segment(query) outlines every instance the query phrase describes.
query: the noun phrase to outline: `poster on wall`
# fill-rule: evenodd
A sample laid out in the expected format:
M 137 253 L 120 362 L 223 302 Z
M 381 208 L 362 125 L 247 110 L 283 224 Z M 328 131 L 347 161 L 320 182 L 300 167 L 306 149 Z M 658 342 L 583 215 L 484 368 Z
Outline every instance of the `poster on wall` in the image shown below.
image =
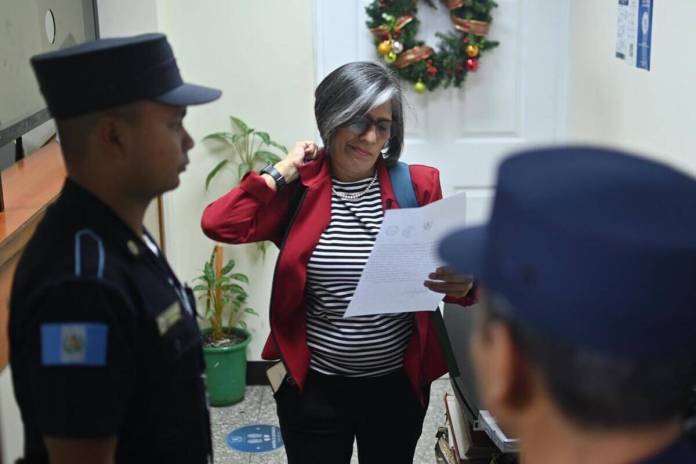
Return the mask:
M 617 40 L 616 45 L 616 57 L 630 65 L 641 69 L 650 70 L 651 52 L 652 20 L 653 0 L 618 0 Z

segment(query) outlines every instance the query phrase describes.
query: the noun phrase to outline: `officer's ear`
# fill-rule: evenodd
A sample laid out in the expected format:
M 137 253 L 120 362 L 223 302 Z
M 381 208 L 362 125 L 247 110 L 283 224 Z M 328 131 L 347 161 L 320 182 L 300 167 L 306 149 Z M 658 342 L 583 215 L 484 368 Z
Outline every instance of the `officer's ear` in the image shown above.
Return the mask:
M 123 130 L 118 120 L 108 113 L 101 113 L 96 117 L 91 136 L 95 139 L 97 145 L 96 149 L 100 151 L 102 155 L 105 155 L 110 157 L 117 156 L 124 150 L 124 137 Z
M 482 295 L 483 311 L 476 325 L 476 333 L 472 340 L 472 353 L 475 365 L 480 395 L 485 405 L 496 415 L 502 418 L 508 417 L 513 418 L 524 411 L 534 399 L 537 392 L 538 381 L 536 373 L 519 348 L 515 338 L 512 326 L 505 320 L 496 316 L 488 310 L 488 301 L 484 291 Z
M 481 395 L 488 408 L 495 408 L 506 402 L 512 388 L 514 367 L 511 339 L 507 336 L 505 325 L 497 320 L 487 320 L 478 326 L 477 333 L 473 340 L 472 348 L 475 362 L 477 366 L 477 378 L 480 384 Z
M 135 102 L 106 110 L 99 115 L 99 127 L 97 133 L 100 144 L 109 152 L 111 156 L 116 156 L 124 159 L 129 157 L 133 153 L 139 150 L 141 141 L 137 139 L 139 138 L 137 133 L 143 120 L 143 102 Z
M 109 156 L 114 157 L 123 158 L 127 152 L 128 146 L 128 125 L 120 118 L 116 115 L 109 113 L 103 113 L 100 116 L 95 129 L 95 135 L 98 139 L 99 145 Z
M 496 372 L 494 385 L 491 393 L 496 396 L 495 401 L 504 404 L 509 408 L 514 410 L 523 409 L 532 401 L 537 393 L 538 381 L 538 373 L 529 362 L 517 343 L 512 327 L 504 322 L 499 321 L 490 323 L 487 330 L 489 334 L 491 347 L 491 361 Z

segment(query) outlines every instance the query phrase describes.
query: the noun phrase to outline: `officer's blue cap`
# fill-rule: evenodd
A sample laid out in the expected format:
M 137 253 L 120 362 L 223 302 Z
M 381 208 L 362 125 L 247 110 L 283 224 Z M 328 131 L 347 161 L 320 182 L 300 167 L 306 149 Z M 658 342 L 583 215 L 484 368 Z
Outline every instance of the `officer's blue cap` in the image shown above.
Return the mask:
M 56 51 L 37 55 L 31 58 L 31 63 L 51 115 L 56 118 L 69 118 L 142 100 L 148 100 L 175 106 L 184 106 L 201 104 L 216 100 L 221 94 L 220 90 L 184 83 L 180 75 L 171 47 L 163 34 L 152 33 L 131 37 L 103 39 Z
M 696 351 L 696 180 L 666 166 L 620 152 L 584 147 L 530 150 L 506 159 L 499 168 L 497 189 L 490 221 L 487 225 L 458 230 L 445 237 L 439 246 L 440 257 L 457 271 L 476 274 L 488 290 L 503 303 L 500 308 L 513 319 L 557 340 L 596 352 L 626 358 L 693 355 Z

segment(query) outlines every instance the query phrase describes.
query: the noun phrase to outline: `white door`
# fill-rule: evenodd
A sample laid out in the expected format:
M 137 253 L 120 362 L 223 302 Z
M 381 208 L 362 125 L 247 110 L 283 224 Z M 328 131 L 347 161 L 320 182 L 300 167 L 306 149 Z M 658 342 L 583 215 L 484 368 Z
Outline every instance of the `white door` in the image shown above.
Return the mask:
M 409 163 L 422 163 L 440 168 L 444 195 L 466 191 L 467 198 L 466 219 L 470 225 L 487 219 L 494 190 L 496 168 L 503 157 L 525 146 L 561 141 L 565 131 L 565 89 L 567 62 L 569 0 L 498 0 L 499 7 L 493 10 L 494 19 L 488 38 L 500 41 L 501 45 L 482 57 L 480 69 L 475 73 L 470 73 L 462 89 L 441 89 L 423 94 L 413 92 L 411 83 L 403 81 L 406 100 L 406 139 L 403 160 Z M 347 62 L 359 60 L 378 60 L 370 34 L 367 30 L 364 8 L 370 0 L 315 0 L 315 29 L 317 82 L 334 69 Z M 442 3 L 435 1 L 439 9 L 433 10 L 420 1 L 418 13 L 421 23 L 419 36 L 429 44 L 436 45 L 435 32 L 451 30 L 451 22 Z

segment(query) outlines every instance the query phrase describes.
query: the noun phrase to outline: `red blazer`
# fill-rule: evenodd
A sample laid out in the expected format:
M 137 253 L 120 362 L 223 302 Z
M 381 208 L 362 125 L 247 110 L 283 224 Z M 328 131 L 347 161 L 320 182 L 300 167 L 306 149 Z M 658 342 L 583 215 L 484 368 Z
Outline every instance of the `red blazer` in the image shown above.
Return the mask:
M 307 189 L 300 203 L 284 243 L 282 243 L 287 225 L 290 220 L 289 204 L 298 187 L 297 181 L 278 193 L 268 187 L 264 179 L 254 172 L 247 174 L 239 185 L 206 207 L 202 217 L 202 229 L 213 240 L 229 243 L 244 243 L 269 240 L 281 247 L 275 270 L 269 311 L 271 332 L 262 353 L 263 359 L 282 359 L 294 381 L 302 389 L 309 369 L 310 353 L 306 338 L 305 292 L 307 263 L 322 233 L 329 224 L 331 216 L 331 177 L 328 162 L 321 152 L 317 159 L 302 166 L 299 173 L 300 181 Z M 418 397 L 424 402 L 423 387 L 448 372 L 429 311 L 415 313 L 415 329 L 405 351 L 404 368 Z M 423 205 L 442 198 L 438 169 L 411 164 L 410 171 L 419 205 Z M 398 208 L 386 166 L 380 157 L 377 166 L 384 209 Z M 450 301 L 463 305 L 475 303 L 475 295 Z

